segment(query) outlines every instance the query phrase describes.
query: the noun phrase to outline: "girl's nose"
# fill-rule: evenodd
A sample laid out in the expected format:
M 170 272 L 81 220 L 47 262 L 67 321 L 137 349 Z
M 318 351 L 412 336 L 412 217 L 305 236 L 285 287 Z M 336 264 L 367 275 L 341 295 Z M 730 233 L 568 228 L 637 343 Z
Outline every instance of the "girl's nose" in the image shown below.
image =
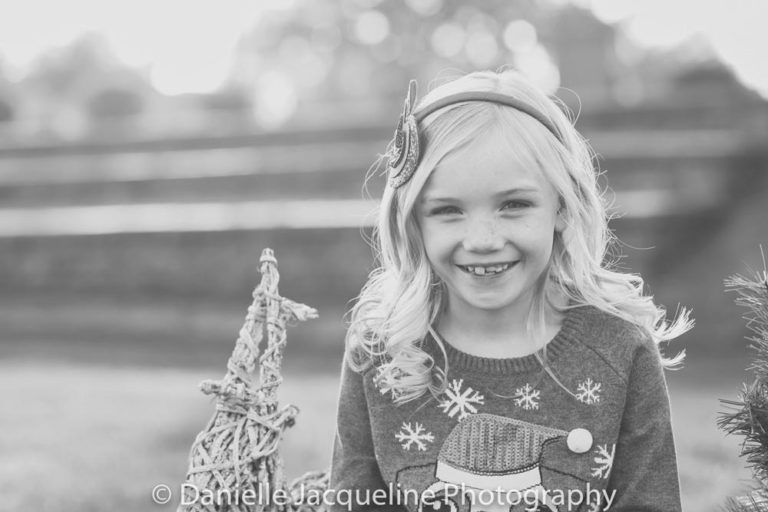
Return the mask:
M 491 219 L 482 219 L 471 223 L 467 227 L 463 242 L 463 248 L 468 251 L 475 252 L 491 252 L 503 249 L 505 241 L 495 221 Z

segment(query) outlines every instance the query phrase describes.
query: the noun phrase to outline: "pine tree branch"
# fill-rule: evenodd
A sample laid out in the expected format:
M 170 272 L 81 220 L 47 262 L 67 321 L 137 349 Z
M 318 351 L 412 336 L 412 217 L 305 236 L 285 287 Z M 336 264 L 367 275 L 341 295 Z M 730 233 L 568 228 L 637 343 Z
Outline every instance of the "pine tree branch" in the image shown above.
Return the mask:
M 725 280 L 726 291 L 733 291 L 737 293 L 736 304 L 746 309 L 744 316 L 747 328 L 754 334 L 746 338 L 751 342 L 750 347 L 755 353 L 753 362 L 746 370 L 754 372 L 755 379 L 751 385 L 744 384 L 737 400 L 720 400 L 730 411 L 721 413 L 717 423 L 719 428 L 729 434 L 737 434 L 744 437 L 740 456 L 744 457 L 760 487 L 746 495 L 728 501 L 727 508 L 728 512 L 747 512 L 761 510 L 768 510 L 768 273 L 763 252 L 763 271 L 752 271 L 749 277 L 737 274 Z

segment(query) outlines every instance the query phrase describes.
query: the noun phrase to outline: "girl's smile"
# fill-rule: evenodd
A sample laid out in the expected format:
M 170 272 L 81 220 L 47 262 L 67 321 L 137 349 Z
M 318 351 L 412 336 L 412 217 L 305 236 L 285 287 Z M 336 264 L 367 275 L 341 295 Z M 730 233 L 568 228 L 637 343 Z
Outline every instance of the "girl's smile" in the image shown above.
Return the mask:
M 489 278 L 498 276 L 503 273 L 512 268 L 517 262 L 507 262 L 503 263 L 481 264 L 456 265 L 461 269 L 471 275 L 478 277 L 482 277 Z

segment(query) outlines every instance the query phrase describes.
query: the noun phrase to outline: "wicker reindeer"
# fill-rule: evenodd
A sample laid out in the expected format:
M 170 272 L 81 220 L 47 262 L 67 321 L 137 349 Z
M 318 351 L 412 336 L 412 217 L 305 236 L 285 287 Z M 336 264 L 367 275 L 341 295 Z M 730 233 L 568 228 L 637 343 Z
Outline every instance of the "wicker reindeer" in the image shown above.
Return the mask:
M 307 492 L 314 490 L 317 497 L 327 486 L 327 472 L 321 471 L 308 473 L 287 487 L 279 447 L 285 429 L 293 425 L 298 409 L 292 405 L 279 407 L 277 392 L 282 380 L 280 373 L 288 323 L 317 317 L 317 310 L 279 296 L 277 263 L 272 249 L 264 249 L 260 259 L 261 282 L 253 292 L 253 299 L 227 365 L 227 373 L 221 381 L 208 380 L 201 383 L 202 392 L 216 397 L 216 410 L 207 425 L 197 436 L 191 448 L 187 475 L 178 512 L 296 512 L 325 510 L 321 500 L 306 500 Z M 259 346 L 265 338 L 267 344 L 259 356 Z

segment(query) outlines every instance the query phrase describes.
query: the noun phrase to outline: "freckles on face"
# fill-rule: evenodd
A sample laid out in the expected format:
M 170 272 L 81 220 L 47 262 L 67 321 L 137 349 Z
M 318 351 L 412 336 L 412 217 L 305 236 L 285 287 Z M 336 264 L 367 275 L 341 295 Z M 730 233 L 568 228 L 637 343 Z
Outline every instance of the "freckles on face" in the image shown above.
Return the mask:
M 416 206 L 416 216 L 427 256 L 434 272 L 448 288 L 449 300 L 482 309 L 503 309 L 524 300 L 548 266 L 557 222 L 558 196 L 539 169 L 521 164 L 506 148 L 504 143 L 487 136 L 447 155 L 433 172 L 422 191 Z

